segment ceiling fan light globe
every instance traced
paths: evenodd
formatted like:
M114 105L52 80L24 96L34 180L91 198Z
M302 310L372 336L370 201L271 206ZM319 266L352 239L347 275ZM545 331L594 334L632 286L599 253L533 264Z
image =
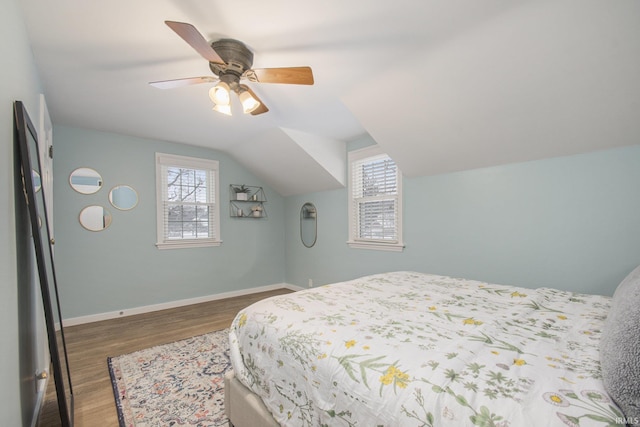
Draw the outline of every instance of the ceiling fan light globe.
M239 93L239 97L245 114L249 114L255 110L261 105L259 101L254 98L248 91L243 91Z
M229 105L217 105L216 103L212 109L223 114L230 116L232 115L231 110L231 106Z
M213 87L209 91L209 96L212 101L217 105L226 105L226 106L230 105L231 98L230 95L230 88L228 84L224 82L220 82Z

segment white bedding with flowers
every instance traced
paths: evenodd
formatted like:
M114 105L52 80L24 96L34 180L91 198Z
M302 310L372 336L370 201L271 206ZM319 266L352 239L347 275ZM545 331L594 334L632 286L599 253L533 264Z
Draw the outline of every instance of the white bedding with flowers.
M601 426L622 425L623 415L606 394L601 380L598 344L601 330L610 302L609 297L580 294L546 288L528 289L412 272L393 272L325 286L263 300L240 312L230 328L231 357L236 377L262 399L277 421L284 426L513 426Z

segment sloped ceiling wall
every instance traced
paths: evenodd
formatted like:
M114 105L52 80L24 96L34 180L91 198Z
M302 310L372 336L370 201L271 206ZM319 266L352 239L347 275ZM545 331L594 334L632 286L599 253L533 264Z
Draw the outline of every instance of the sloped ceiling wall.
M640 110L640 9L631 10L620 2L585 2L579 8L572 2L530 2L506 12L435 49L422 51L418 48L410 60L384 68L363 81L342 97L343 101L368 132L399 164L404 174L410 176L430 175L640 143L640 122L638 114ZM383 95L389 95L389 101L383 100Z
M252 171L282 195L287 196L334 189L344 187L345 183L346 164L345 160L346 146L343 142L287 128L274 128L232 148L231 153L239 162Z

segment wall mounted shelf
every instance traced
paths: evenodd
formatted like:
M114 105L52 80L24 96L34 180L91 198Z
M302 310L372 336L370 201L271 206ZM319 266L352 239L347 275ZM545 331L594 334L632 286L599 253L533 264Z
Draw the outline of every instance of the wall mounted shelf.
M258 219L267 217L267 213L264 204L267 200L263 188L258 186L252 186L236 184L229 185L229 197L230 201L229 205L230 213L230 217L237 218L243 218Z

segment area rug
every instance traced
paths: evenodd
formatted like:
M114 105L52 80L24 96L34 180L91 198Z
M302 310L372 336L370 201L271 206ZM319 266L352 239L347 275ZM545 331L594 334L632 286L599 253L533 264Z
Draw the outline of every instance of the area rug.
M108 364L121 427L182 426L196 426L200 427L226 425L227 419L224 410L224 375L231 367L229 356L228 329L218 331L116 357L108 357Z

